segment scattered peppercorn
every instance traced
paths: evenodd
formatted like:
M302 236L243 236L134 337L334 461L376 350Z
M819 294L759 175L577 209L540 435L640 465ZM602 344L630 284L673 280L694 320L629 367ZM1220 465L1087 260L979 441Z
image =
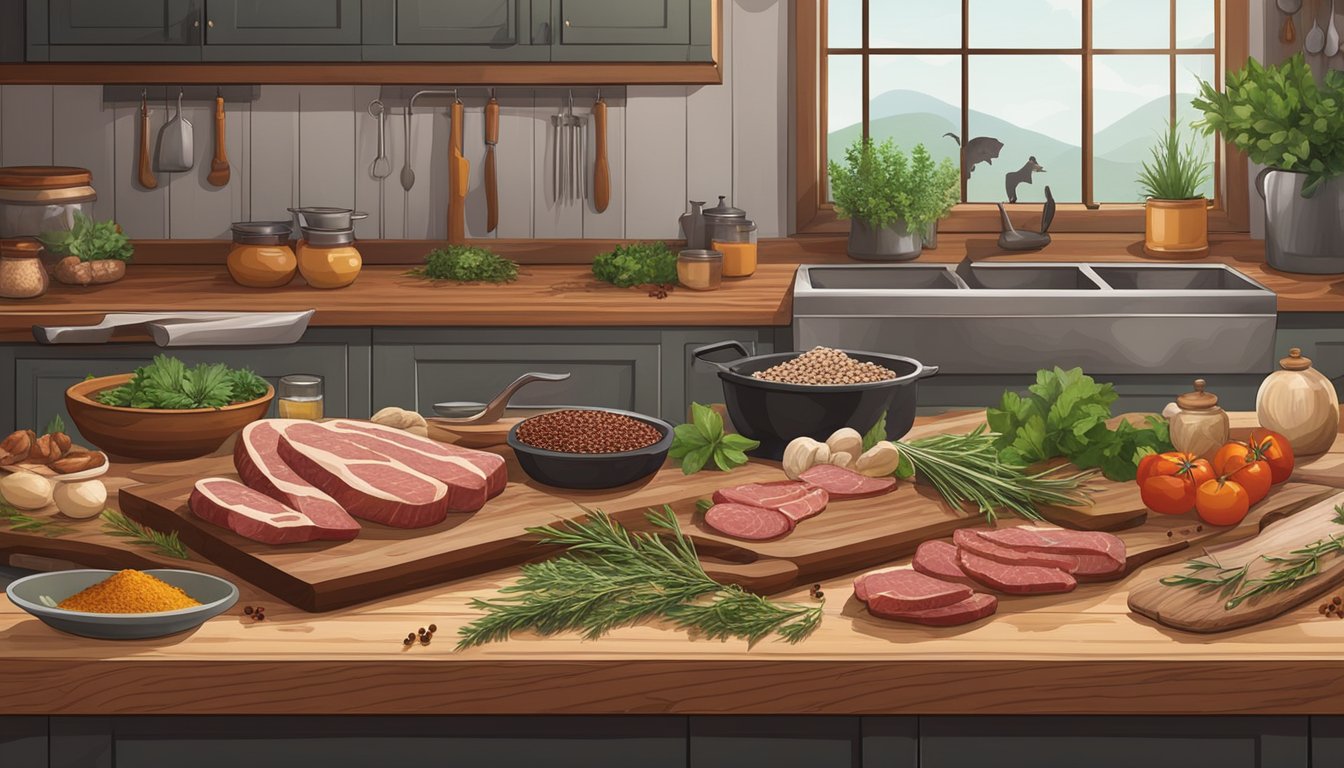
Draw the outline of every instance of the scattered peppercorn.
M407 647L411 646L413 644L414 640L413 636L407 638L403 640L403 645Z
M1319 613L1323 615L1328 613L1328 605L1321 605L1319 608Z
M432 633L437 631L437 627L436 625L431 623L428 628L429 632Z
M825 597L825 593L822 591L817 591L814 596L818 599L822 599Z
M253 607L249 605L245 607L243 611L245 615L252 615L254 611Z
M425 627L421 627L420 629L419 627L417 634L421 636L425 635L427 631Z
M1174 534L1173 533L1172 531L1168 530L1166 534L1168 538L1172 538Z

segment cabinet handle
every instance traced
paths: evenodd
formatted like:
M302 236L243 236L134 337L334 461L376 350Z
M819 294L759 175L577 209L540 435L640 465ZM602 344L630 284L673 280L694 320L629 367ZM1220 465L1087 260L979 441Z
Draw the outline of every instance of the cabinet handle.
M207 27L213 29L215 25L214 24L213 20L209 20L208 22L207 20Z
M566 26L567 28L571 26L571 24L570 20L566 19L564 21L565 28Z
M198 19L193 22L193 28L199 28L200 26L200 20Z

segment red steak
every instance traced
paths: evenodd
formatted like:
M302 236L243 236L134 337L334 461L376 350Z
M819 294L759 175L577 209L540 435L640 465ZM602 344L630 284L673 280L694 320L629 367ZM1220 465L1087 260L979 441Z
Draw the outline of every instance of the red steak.
M904 567L893 567L865 573L856 578L854 586L856 598L866 602L876 599L878 595L883 595L882 602L885 611L918 611L938 608L955 604L971 597L973 590L969 587L944 581Z
M301 478L278 454L279 432L271 421L261 420L250 424L242 430L235 443L234 465L243 481L249 487L266 495L304 515L325 534L313 538L349 539L357 536L360 526L336 501Z
M1072 573L1079 568L1078 557L1039 551L1013 549L998 545L986 538L979 536L976 531L961 529L954 532L953 541L957 548L990 560L1011 565L1037 566L1057 569Z
M915 553L912 564L914 569L929 576L950 582L975 587L979 584L964 573L958 563L958 548L952 544L941 540L930 540L920 544Z
M405 431L368 422L345 420L333 420L322 425L409 466L453 486L475 488L483 479L486 497L491 498L504 491L507 481L507 471L504 459L496 454L440 443ZM480 508L480 504L467 508L452 507L452 511L473 511Z
M800 479L808 484L825 490L830 496L838 499L853 498L877 495L888 492L896 486L896 479L890 476L877 478L868 477L844 468L826 464L813 466L801 473Z
M1079 562L1078 568L1073 572L1076 576L1093 578L1122 575L1126 559L1125 545L1122 540L1112 534L1101 532L1067 530L1061 528L1036 526L1032 527L1017 527L975 531L978 535L998 545L1014 549L1076 556Z
M329 527L271 497L232 479L214 477L197 481L188 501L189 509L195 516L215 525L221 526L249 539L269 544L287 544L327 539L350 539L358 532L358 524L352 528L343 524L335 528Z
M719 503L707 510L704 517L705 523L713 529L726 536L747 540L769 540L783 535L793 530L793 521L780 511L736 503Z
M888 595L880 592L869 600L867 606L870 613L878 617L932 626L953 626L965 624L990 616L996 611L998 601L995 596L983 593L975 593L966 599L954 604L937 608L914 611L907 611L894 608L888 604Z
M1007 594L1048 594L1070 592L1077 586L1077 582L1072 575L1055 568L1005 564L960 550L958 563L965 572L983 585Z
M715 492L712 499L716 504L733 503L777 510L797 522L816 515L825 509L829 496L824 489L815 488L801 482L787 481L776 483L752 483L724 489Z

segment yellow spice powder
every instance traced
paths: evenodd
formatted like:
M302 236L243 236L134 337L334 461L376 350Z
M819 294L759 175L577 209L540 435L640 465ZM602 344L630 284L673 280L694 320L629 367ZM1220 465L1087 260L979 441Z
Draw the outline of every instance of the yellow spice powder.
M58 603L59 608L67 610L98 613L145 613L177 610L202 605L179 588L140 571L128 569L123 570L96 584Z

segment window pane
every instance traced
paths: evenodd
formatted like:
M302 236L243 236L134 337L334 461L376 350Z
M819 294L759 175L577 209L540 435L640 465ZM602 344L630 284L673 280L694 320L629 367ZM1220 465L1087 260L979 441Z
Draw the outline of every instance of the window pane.
M1203 114L1193 107L1190 102L1199 92L1199 81L1214 82L1215 61L1213 55L1177 55L1177 120L1183 131L1187 131L1204 150L1206 159L1212 164L1216 156L1216 136L1204 136L1201 132L1191 129L1191 123L1202 118ZM1213 174L1210 172L1210 179L1203 185L1202 190L1206 197L1213 197L1215 193Z
M831 48L862 48L862 0L827 0L827 16L826 45Z
M1176 27L1178 48L1203 48L1212 49L1215 44L1215 0L1176 0L1177 22Z
M827 60L827 160L842 160L846 147L862 136L862 61L859 55L831 55Z
M1008 199L1007 186L1016 179L1019 202L1038 203L1044 201L1044 186L1048 183L1057 202L1081 202L1081 57L1069 55L970 56L969 109L969 140L966 144L967 163L974 163L968 187L969 202L996 202ZM1034 157L1044 172L1032 171L1029 157ZM1030 174L1032 184L1025 183Z
M1081 0L969 0L969 37L971 47L990 48L1080 48L1082 43L1081 26Z
M1093 0L1093 47L1098 48L1125 49L1168 48L1170 44L1170 0Z
M1097 55L1093 63L1094 184L1093 197L1097 202L1138 202L1143 199L1136 180L1141 165L1149 156L1149 151L1170 119L1170 57L1163 55Z
M869 14L869 45L874 48L961 48L961 0L871 0Z
M946 157L956 163L960 160L956 142L945 134L961 134L961 60L959 56L942 55L938 56L873 56L870 61L870 135L877 141L890 138L907 153L917 144L923 143L937 162Z

